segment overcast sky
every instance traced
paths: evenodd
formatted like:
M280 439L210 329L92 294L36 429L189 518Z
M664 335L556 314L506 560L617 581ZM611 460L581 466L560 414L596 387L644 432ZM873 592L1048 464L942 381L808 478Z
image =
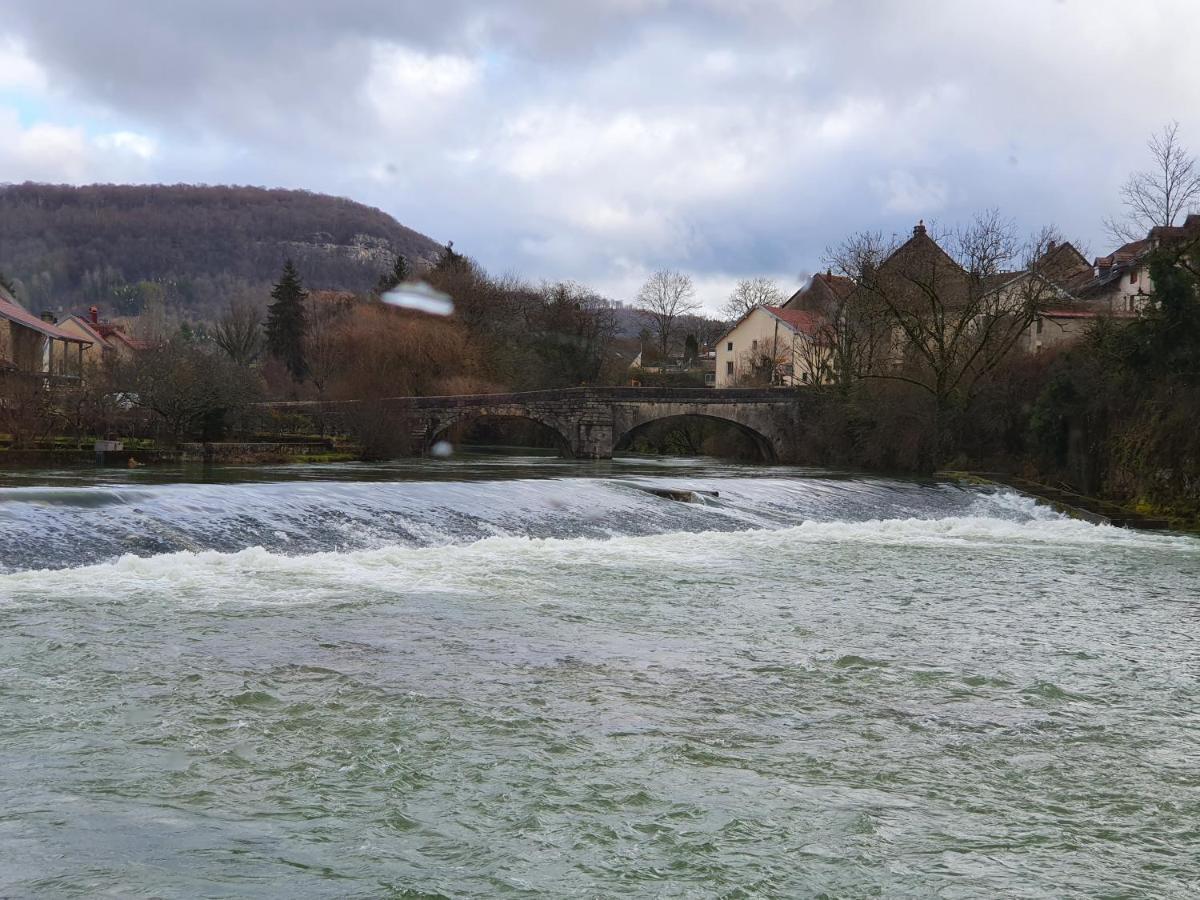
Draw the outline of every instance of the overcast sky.
M1196 0L967 0L887 2L629 0L411 3L400 0L144 0L0 0L0 181L237 183L301 188L339 194L383 208L405 224L471 254L491 270L538 278L574 278L627 301L650 270L669 265L692 273L705 303L715 310L737 277L766 274L790 290L820 264L825 246L860 228L906 232L919 217L948 225L996 205L1026 230L1047 222L1084 241L1094 256L1108 248L1100 220L1117 209L1118 185L1145 157L1144 140L1168 119L1180 119L1184 141L1200 149L1200 79L1194 70L1200 26Z

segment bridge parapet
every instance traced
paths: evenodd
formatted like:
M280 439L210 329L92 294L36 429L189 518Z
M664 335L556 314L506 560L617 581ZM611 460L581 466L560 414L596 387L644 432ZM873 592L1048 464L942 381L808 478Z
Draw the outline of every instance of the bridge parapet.
M451 426L475 418L524 418L539 422L559 434L563 450L576 458L607 459L638 428L661 419L696 416L731 422L753 437L767 459L786 461L802 408L812 389L733 389L617 387L581 387L524 392L430 397L396 397L373 402L410 419L426 450ZM280 410L336 417L363 405L366 401L292 401L266 405Z

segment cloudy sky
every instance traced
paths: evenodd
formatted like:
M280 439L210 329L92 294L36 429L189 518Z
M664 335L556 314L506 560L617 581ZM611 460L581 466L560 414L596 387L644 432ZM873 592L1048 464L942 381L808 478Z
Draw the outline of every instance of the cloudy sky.
M379 207L439 241L449 239L493 271L583 281L626 300L649 271L668 265L693 274L703 300L714 309L737 277L766 273L789 289L818 266L825 246L862 227L905 232L918 217L950 225L980 208L997 206L1026 229L1052 222L1099 253L1107 249L1101 219L1116 210L1118 185L1145 157L1145 138L1169 119L1180 119L1184 141L1200 149L1200 84L1193 67L1200 29L1195 0L945 0L773 0L547 0L423 3L400 0L54 0L0 0L0 181L241 183L338 193Z

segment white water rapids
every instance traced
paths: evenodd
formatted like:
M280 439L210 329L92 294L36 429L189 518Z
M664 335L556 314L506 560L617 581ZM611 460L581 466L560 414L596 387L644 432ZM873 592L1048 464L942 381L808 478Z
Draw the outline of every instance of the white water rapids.
M165 482L155 473L31 473L0 484L0 896L278 896L449 896L1191 896L1200 880L1199 682L1200 541L1074 522L1013 492L909 481L694 463L565 464L547 460L466 461L308 470L230 471L214 483ZM649 491L694 492L686 504Z

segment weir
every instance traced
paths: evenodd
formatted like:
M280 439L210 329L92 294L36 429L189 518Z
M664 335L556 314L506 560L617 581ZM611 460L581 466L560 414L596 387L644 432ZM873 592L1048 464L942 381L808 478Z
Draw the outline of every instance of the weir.
M452 426L480 418L524 418L540 423L558 435L565 454L579 459L608 459L637 428L665 419L694 416L731 422L755 439L767 460L786 463L792 461L794 437L818 395L812 388L727 389L628 387L583 387L512 393L429 397L397 397L374 401L292 401L263 404L278 411L317 415L335 423L362 412L368 404L398 419L417 436L426 451Z

